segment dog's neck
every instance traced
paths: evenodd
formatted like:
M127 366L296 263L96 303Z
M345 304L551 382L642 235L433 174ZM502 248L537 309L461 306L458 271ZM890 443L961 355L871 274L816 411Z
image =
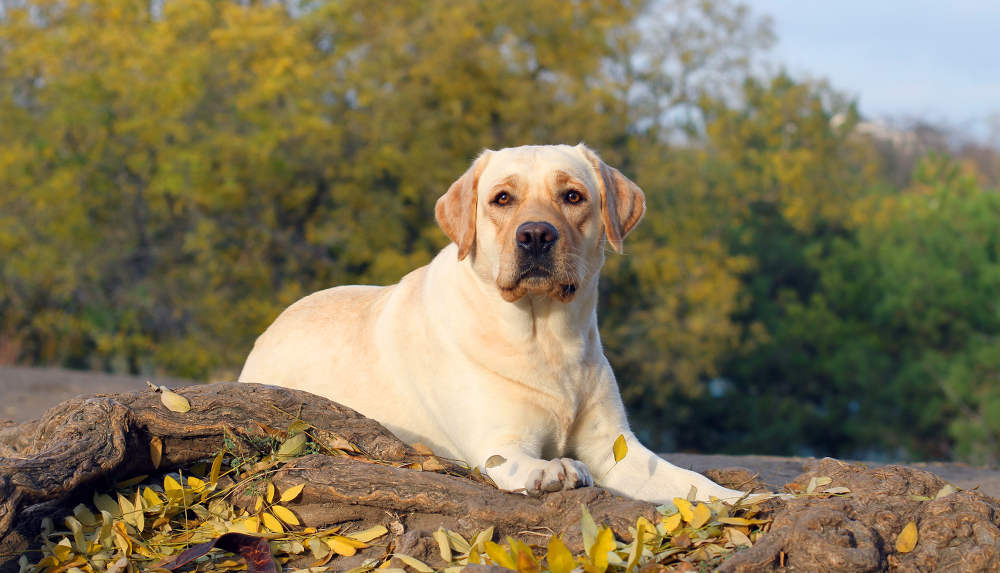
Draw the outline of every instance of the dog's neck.
M438 300L453 299L464 300L476 308L477 312L448 317L449 327L455 330L459 340L475 341L487 332L492 339L484 348L539 348L547 355L550 348L569 349L577 355L573 359L580 360L601 353L597 328L596 307L598 292L598 273L589 276L578 286L576 294L570 301L564 302L543 294L528 294L513 302L504 300L495 284L476 271L471 257L458 261L453 246L443 250L432 264L433 282ZM553 363L572 358L551 356Z

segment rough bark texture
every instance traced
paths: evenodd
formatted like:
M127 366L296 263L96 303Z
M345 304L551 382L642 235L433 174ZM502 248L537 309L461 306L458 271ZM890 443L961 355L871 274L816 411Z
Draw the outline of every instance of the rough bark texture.
M215 384L178 389L192 404L189 413L169 412L154 392L90 396L70 400L48 411L42 419L0 429L0 552L4 570L13 568L17 555L34 540L41 516L55 516L95 490L136 474L153 472L149 443L155 436L164 442L160 471L212 456L228 437L253 438L285 429L296 417L316 426L331 443L345 439L360 450L364 456L309 455L286 464L273 478L280 490L298 483L307 484L294 510L307 525L321 526L349 522L361 527L384 523L392 529L395 550L435 564L437 548L429 533L442 526L467 535L493 525L499 536L512 535L538 543L551 533L563 533L571 549L580 550L580 504L584 502L597 520L610 524L619 538L629 540L628 526L640 515L656 518L652 504L618 498L597 487L545 495L539 499L504 493L467 477L467 472L455 464L425 455L397 440L381 425L333 402L299 391L249 384ZM828 500L817 497L769 501L772 530L754 547L738 553L722 565L722 571L796 570L853 571L991 571L1000 565L1000 501L966 490L931 501L920 501L912 496L934 497L945 483L934 475L913 468L890 466L874 469L822 459L789 486L802 491L812 476L829 476L834 482L824 487L846 486L853 494ZM738 467L707 472L715 479L733 486L753 486L753 473ZM903 554L895 550L895 538L910 520L918 525L919 541L914 551ZM418 464L438 471L416 471L399 465ZM352 559L360 563L371 552L361 552ZM338 568L353 566L345 561Z

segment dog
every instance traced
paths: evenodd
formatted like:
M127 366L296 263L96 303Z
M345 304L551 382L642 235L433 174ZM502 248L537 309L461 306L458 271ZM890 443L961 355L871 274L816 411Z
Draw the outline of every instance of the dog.
M744 493L718 485L702 475L672 465L641 445L629 428L614 374L601 346L596 313L599 274L607 244L620 254L623 241L644 215L646 198L640 188L582 144L520 147L483 152L436 203L436 220L451 242L426 266L416 269L391 286L341 286L310 294L287 308L255 342L239 380L301 389L336 401L379 421L406 442L425 444L439 455L464 461L490 477L500 489L535 495L597 484L615 493L660 504L688 495L694 487L698 498L738 499ZM613 448L623 435L628 454L616 464Z

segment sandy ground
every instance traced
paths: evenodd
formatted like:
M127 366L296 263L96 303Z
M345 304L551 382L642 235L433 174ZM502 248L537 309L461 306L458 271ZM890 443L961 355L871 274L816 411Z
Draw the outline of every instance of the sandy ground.
M131 392L146 389L145 378L52 368L32 368L0 366L0 418L21 422L39 417L49 408L64 400L85 394ZM697 471L738 466L747 468L760 474L762 481L777 489L800 474L811 458L796 458L758 455L747 456L707 455L680 453L661 454L676 465ZM978 488L985 494L1000 498L1000 472L995 468L979 468L965 464L929 462L909 465L932 472L962 489ZM191 381L181 379L153 378L152 383L175 387L190 385ZM874 467L882 464L868 463Z

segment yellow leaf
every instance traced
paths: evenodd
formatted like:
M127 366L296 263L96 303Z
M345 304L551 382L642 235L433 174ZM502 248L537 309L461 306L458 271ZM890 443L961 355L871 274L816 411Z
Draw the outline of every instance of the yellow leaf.
M673 500L679 511L684 521L690 523L694 517L692 504L686 499L675 497Z
M142 496L146 506L152 508L162 505L162 502L157 493L149 487L145 487L142 492Z
M510 569L516 569L516 563L507 551L499 545L491 541L487 541L485 544L485 550L490 559L497 565Z
M369 542L388 533L388 529L382 525L377 525L367 529L347 535L349 538L363 542Z
M188 477L188 488L195 493L201 493L205 488L207 484L202 480L196 477Z
M913 550L917 544L918 540L918 530L915 522L910 521L903 529L897 538L895 547L898 552L903 553L907 553Z
M280 505L272 505L270 509L272 513L282 521L290 525L299 525L299 521L292 511Z
M681 523L682 516L679 512L663 519L663 523L665 531L669 533L676 530L680 527Z
M698 505L694 507L692 518L690 521L690 525L695 529L701 528L711 517L711 512L707 505L703 503L698 503Z
M572 555L562 540L557 536L554 535L550 538L547 550L547 562L551 573L570 573L574 567L574 560Z
M280 499L281 502L286 502L294 500L301 493L303 489L305 484L304 483L292 487L287 489L281 494Z
M752 519L736 517L722 517L717 519L720 523L729 525L746 526L768 523L771 520L763 519Z
M613 453L616 464L617 463L624 459L628 452L628 447L624 435L620 434L616 439L613 446Z
M60 562L66 561L72 553L72 545L68 538L63 537L58 544L55 545L53 549L53 553Z
M346 538L339 536L334 536L325 540L328 546L336 553L343 556L353 556L356 552L357 548L351 544L347 542Z
M447 563L451 563L452 559L452 553L447 534L443 528L440 527L431 534L439 546L439 552L443 560Z
M182 486L170 475L164 475L164 492L169 501L180 502L184 498Z
M273 503L276 490L275 486L270 482L268 481L266 491L266 501L269 503Z
M254 510L255 513L260 512L263 508L264 500L262 496L258 496L255 503Z
M591 548L596 541L598 531L596 523L588 510L584 504L581 504L582 512L581 523L580 523L584 549L587 551Z
M606 527L602 527L598 533L596 542L588 553L598 573L603 573L608 568L608 552L614 550L616 546L612 530Z
M209 483L213 485L217 483L221 473L221 469L223 460L223 452L219 452L213 461L210 472L209 477Z
M162 439L157 436L153 436L150 440L150 451L152 463L155 469L159 467L162 459L163 447Z
M260 522L259 518L255 516L251 516L243 520L242 524L249 532L254 533L259 532L260 526Z
M529 549L528 551L519 550L517 552L517 571L520 573L540 573L541 570L537 561Z
M145 519L143 510L144 508L143 499L137 488L134 504L135 510L133 517L132 523L141 534L144 530L145 526Z
M187 413L191 408L189 401L184 397L160 385L160 398L162 403L168 410L179 413Z
M284 531L284 527L282 525L280 521L271 514L266 512L261 514L260 518L263 525L273 532L280 533Z
M626 571L629 572L633 570L637 566L642 553L643 545L646 534L648 521L641 517L637 521L635 538L633 542L633 548L626 565Z

